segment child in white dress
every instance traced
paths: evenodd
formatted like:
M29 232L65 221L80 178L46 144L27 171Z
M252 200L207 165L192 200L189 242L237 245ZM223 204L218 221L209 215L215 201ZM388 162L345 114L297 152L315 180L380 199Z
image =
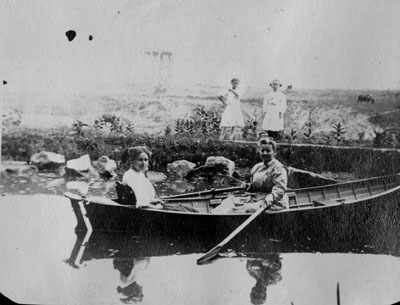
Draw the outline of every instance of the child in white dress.
M284 124L283 115L287 108L286 96L280 91L278 89L281 85L278 80L273 80L270 85L273 90L264 95L263 106L263 112L265 115L262 126L262 129L268 132L268 136L273 138L277 138L280 132L284 130Z
M221 128L221 133L220 140L223 140L229 136L230 141L236 138L241 138L240 130L245 126L242 112L240 104L240 94L238 90L239 83L239 79L235 78L231 80L232 88L228 90L226 97L222 96L217 97L226 107L222 115L220 124Z

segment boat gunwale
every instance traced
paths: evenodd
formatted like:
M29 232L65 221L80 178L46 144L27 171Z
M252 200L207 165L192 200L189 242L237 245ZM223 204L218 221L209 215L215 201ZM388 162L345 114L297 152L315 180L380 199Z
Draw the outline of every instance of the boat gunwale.
M154 209L139 209L134 206L120 204L112 199L107 199L108 203L99 201L100 199L96 200L96 198L103 198L101 197L89 197L79 196L80 199L77 198L78 195L68 192L63 194L71 200L82 201L86 207L92 203L97 205L112 206L116 207L149 212L170 214L179 215L188 215L196 217L204 216L215 217L238 217L249 216L253 213L237 213L215 214L207 212L192 213L181 211L174 211ZM300 206L295 206L295 208L290 208L275 211L271 210L265 211L265 214L276 214L310 210L314 210L333 207L343 205L354 204L374 199L400 190L400 185L396 186L381 192L365 197L352 200L340 199L322 200L321 202L315 201L310 202L310 205ZM384 178L395 177L400 177L400 173L395 174L358 180L335 184L307 188L293 189L288 190L287 192L297 192L336 187L343 185L349 185L362 182L376 180L380 180ZM188 201L197 201L214 199L216 197L200 197L184 198ZM319 203L326 203L321 205L313 205L314 202ZM178 203L181 200L175 199Z
M302 207L300 206L296 208L289 209L275 210L277 211L269 210L265 211L265 214L275 214L295 212L299 211L314 210L334 207L336 206L354 204L374 199L400 190L400 185L390 189L370 196L349 201L345 200L331 200L333 201L326 200L327 204L318 206L312 205ZM115 205L109 205L102 202L90 201L83 198L84 205L94 204L99 205L120 207L129 209L134 210L139 210L149 212L162 213L171 214L178 215L176 214L195 216L193 217L199 216L222 217L227 216L232 217L249 216L253 213L236 213L216 214L200 212L198 213L194 213L179 211L173 211L153 209L139 209L133 206L121 205L115 202Z
M291 192L298 192L326 188L332 188L344 185L348 185L352 184L365 182L375 180L379 180L384 178L399 177L400 177L400 172L395 174L374 177L373 177L362 179L349 181L324 185L311 187L301 188L291 189L287 189L286 193Z

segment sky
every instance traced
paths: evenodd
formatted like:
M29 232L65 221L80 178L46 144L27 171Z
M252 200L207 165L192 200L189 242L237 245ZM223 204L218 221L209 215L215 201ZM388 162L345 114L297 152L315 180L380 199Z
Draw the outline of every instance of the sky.
M103 88L115 88L135 83L147 83L182 88L188 88L197 84L228 85L231 78L238 77L246 86L267 87L272 79L278 78L285 85L291 84L295 88L400 89L400 21L400 1L342 0L304 0L300 1L250 0L246 1L230 0L115 0L111 1L93 0L54 0L18 1L0 0L0 46L0 70L9 90L73 92ZM73 41L68 41L65 32L73 29L77 34ZM160 58L161 52L172 56Z

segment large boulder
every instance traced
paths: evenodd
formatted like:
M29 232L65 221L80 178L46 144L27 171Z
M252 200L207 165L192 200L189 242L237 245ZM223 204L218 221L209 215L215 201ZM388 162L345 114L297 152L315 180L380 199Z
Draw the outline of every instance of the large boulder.
M92 176L93 177L97 177L99 174L96 172L91 163L90 156L86 154L77 159L72 159L67 161L66 166L66 175L72 177L84 177L88 178Z
M71 191L76 192L81 195L87 195L89 191L89 183L85 181L68 181L66 184L66 188Z
M108 178L112 178L117 176L116 169L117 171L117 165L116 161L111 159L107 156L100 156L97 161L93 161L93 166L95 170L99 173L101 177Z
M337 181L331 178L326 177L322 175L307 171L291 167L288 167L288 188L294 189L297 188L301 188L333 184L337 183Z
M202 177L207 178L211 180L217 175L223 175L228 177L241 178L235 171L235 163L227 158L219 156L215 157L211 156L206 159L205 165L203 165L193 169L187 176L187 178L192 179L196 177Z
M167 171L170 173L175 174L180 177L184 177L190 172L191 172L196 165L195 163L190 162L186 160L177 160L167 165Z
M60 154L55 153L46 151L42 151L40 152L35 154L31 156L30 160L30 164L34 165L38 167L39 171L44 170L51 170L58 169L63 166L65 165L65 156Z
M147 178L152 182L161 182L166 180L167 178L167 177L164 173L152 171L149 171L145 174L147 174Z
M58 179L51 180L47 183L46 188L49 189L62 188L62 187L65 183L65 179L63 178L56 178Z
M26 175L30 175L34 174L38 172L38 168L34 165L31 165L26 162L22 161L5 161L1 163L0 168L0 172L9 174Z
M210 167L216 167L223 170L221 173L226 174L230 176L232 176L235 170L235 164L233 161L222 156L212 156L208 157L205 163L205 166Z

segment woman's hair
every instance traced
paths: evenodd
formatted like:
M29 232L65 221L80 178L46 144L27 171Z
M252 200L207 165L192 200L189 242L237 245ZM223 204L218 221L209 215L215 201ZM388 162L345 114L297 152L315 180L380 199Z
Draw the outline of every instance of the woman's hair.
M282 85L278 79L275 79L269 84L272 88L272 84L274 83L278 83L279 87L282 87Z
M234 81L239 81L237 82L241 81L237 78L233 78L231 81L231 85Z
M265 137L260 139L259 139L258 143L258 147L261 147L263 145L271 145L274 151L276 152L277 150L277 146L276 142L267 137Z
M138 158L141 153L143 153L147 154L148 157L151 158L152 154L150 150L145 146L134 146L136 147L131 147L125 150L121 157L121 160L123 164L127 163L128 161L132 161Z

